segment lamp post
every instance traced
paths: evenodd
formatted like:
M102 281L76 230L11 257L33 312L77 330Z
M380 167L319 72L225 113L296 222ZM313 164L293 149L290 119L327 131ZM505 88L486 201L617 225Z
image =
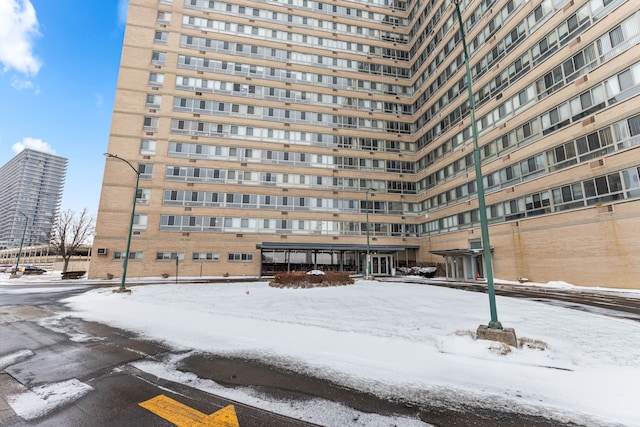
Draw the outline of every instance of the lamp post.
M473 154L475 169L475 175L478 198L484 260L487 282L490 306L491 321L487 324L490 329L504 329L498 319L497 314L491 257L487 218L481 167L477 135L477 130L475 116L473 95L470 68L463 23L459 3L463 0L452 0L455 6L457 16L459 24L459 29L464 53L466 73L466 80L468 92L468 100L472 132L473 146Z
M369 212L369 199L368 197L370 192L374 191L376 190L372 188L367 188L365 195L366 202L365 206L366 218L366 279L370 279L371 275L371 269L370 248L370 235Z
M27 215L20 211L17 212L25 217L25 222L22 235L19 251L17 255L16 265L14 273L14 277L18 277L17 276L21 254L22 250L27 227L27 225L29 218Z
M121 282L119 289L120 292L128 291L125 286L128 263L129 255L132 233L135 211L137 196L138 187L140 175L140 171L133 166L129 161L114 154L104 153L107 158L113 158L124 162L135 172L136 176L136 181L133 200L133 204L131 213L128 236L125 257L123 263L123 272Z

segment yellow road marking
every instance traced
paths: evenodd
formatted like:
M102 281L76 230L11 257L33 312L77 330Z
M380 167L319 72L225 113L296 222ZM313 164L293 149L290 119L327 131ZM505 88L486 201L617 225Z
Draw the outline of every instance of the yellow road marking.
M233 405L229 405L209 415L203 413L163 395L159 395L138 405L148 410L179 427L239 427L237 416Z
M239 427L239 422L238 422L234 407L233 405L229 405L221 409L210 415L209 414L210 425L214 425L218 427Z

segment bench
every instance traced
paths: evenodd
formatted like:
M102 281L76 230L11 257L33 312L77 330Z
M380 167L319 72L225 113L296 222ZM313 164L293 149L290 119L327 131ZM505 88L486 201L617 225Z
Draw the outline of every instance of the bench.
M78 279L85 275L87 271L69 271L62 273L61 278L63 280L74 279Z

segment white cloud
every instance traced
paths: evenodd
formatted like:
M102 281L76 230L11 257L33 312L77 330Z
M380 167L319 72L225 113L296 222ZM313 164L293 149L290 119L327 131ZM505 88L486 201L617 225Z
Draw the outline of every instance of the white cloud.
M21 90L26 89L30 89L34 88L34 85L32 81L28 79L21 79L15 76L13 78L12 76L11 84L14 89Z
M19 90L23 90L32 89L36 95L40 93L40 89L38 85L34 84L33 80L20 78L14 75L11 80L11 84L14 89Z
M22 141L13 144L12 149L16 154L19 153L25 149L30 149L51 154L56 154L55 150L47 143L39 139L29 137L25 137Z
M126 23L127 16L128 10L129 0L119 0L118 5L118 24L124 26Z
M5 72L11 69L28 76L33 76L37 74L42 64L40 60L33 54L33 47L34 39L40 35L39 26L34 7L29 0L0 0L0 61L3 65L3 71Z

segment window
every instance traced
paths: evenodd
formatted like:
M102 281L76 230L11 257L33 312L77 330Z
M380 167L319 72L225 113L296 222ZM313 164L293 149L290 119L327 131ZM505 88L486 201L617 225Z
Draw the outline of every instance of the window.
M150 195L151 197L151 190L149 189L141 189L139 188L136 193L136 203L139 204L143 204L145 205L149 203Z
M165 24L169 24L171 20L171 12L165 11L158 11L157 16L157 22L160 23Z
M599 177L594 180L595 186L591 183L589 183L590 185L585 184L585 191L587 194L587 196L602 195L606 195L621 190L621 183L620 179L619 174L611 174L613 175ZM587 203L591 204L596 202L595 201L589 202ZM593 191L593 187L595 190L595 194Z
M252 262L253 260L253 254L251 253L229 253L228 256L228 261L237 262Z
M140 174L140 179L151 179L152 177L153 169L153 165L151 164L139 164L138 166L138 170Z
M533 216L548 213L550 212L550 205L549 194L548 190L543 192L530 195L524 197L525 202L526 216Z
M543 133L545 135L566 125L569 124L570 112L569 104L565 103L557 107L542 115L542 121Z
M576 141L578 154L580 155L580 161L584 161L601 156L613 151L613 139L610 128L606 128L596 132L595 132L579 138Z
M540 99L563 86L563 77L562 68L559 66L548 73L536 82L537 89Z
M525 179L531 179L534 177L539 175L544 172L545 163L544 162L544 157L541 153L535 156L521 162L520 163L520 168L522 175Z
M145 117L143 121L143 130L148 131L157 131L158 127L159 118L155 117Z
M640 64L637 63L629 69L622 72L608 79L605 84L607 95L610 103L619 102L638 92L637 87L640 80ZM630 90L635 87L637 89Z
M554 206L554 211L559 211L576 208L583 207L584 205L582 187L580 183L573 183L575 184L568 185L558 188L552 190Z
M640 197L640 167L636 167L622 171L623 180L626 188L628 197Z
M482 244L481 239L470 239L469 242L469 248L472 249L482 249Z
M155 155L156 153L156 144L157 144L155 140L142 140L140 146L140 154L145 155Z
M176 216L174 215L162 215L161 218L161 224L163 225L172 226L176 225ZM161 229L163 229L162 226Z
M156 31L155 34L154 39L154 43L165 44L167 44L169 32Z
M164 81L164 74L160 73L150 73L149 80L149 85L156 86L162 86Z
M208 226L209 228L213 228L217 226L218 222L218 218L216 217L209 217L209 222ZM217 194L216 195L217 197Z
M612 48L615 47L624 41L624 35L622 29L622 27L617 27L609 33L610 42Z
M197 261L219 261L219 255L218 253L206 252L194 252L192 255L192 260Z
M166 52L153 51L152 54L152 58L151 60L152 64L157 65L165 65L166 61Z
M619 83L620 91L624 91L630 88L634 85L634 81L631 70L627 70L617 75L618 81Z
M636 136L640 134L640 115L628 119L627 123L628 123L630 134L632 136Z
M161 104L161 99L162 99L161 95L153 94L148 94L146 98L146 107L149 108L159 108Z
M571 112L573 115L573 120L577 120L598 110L604 108L605 103L604 102L605 94L602 86L596 86L594 88L575 97L570 100Z
M145 214L135 214L133 220L133 229L140 230L146 230L147 226L147 220L148 216Z
M129 260L142 260L143 258L143 252L129 252ZM114 251L114 260L121 260L125 258L126 252L124 251Z
M156 255L156 260L160 261L167 260L174 260L178 259L179 261L183 261L184 259L184 253L182 252L157 252Z

